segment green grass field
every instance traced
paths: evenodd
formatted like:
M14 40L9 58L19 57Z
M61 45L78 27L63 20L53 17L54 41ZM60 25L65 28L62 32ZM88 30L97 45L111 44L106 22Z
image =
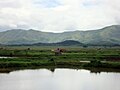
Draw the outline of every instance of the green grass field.
M84 48L77 46L69 47L61 46L58 48L62 48L67 50L61 54L63 55L57 56L55 56L55 53L51 50L54 50L59 47L55 46L54 48L53 46L49 47L50 46L5 46L0 48L0 56L3 57L10 57L8 58L0 58L0 68L25 67L32 67L36 66L40 67L47 66L59 66L66 67L64 66L76 67L80 68L81 67L94 67L111 68L116 68L116 69L120 68L120 48L118 47L110 48L92 47L88 48ZM88 62L83 62L85 61L90 61Z

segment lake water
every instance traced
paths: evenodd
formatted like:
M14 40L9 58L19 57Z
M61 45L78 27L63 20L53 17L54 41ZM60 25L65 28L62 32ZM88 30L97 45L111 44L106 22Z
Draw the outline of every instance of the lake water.
M0 56L0 58L17 58L15 57L7 57L3 56L5 57L1 56L3 57Z
M82 69L77 70L75 69L55 69L54 73L49 70L45 69L36 69L34 70L21 70L15 71L8 73L0 73L0 90L120 90L120 73L109 73L105 72L97 73L92 73L88 70Z

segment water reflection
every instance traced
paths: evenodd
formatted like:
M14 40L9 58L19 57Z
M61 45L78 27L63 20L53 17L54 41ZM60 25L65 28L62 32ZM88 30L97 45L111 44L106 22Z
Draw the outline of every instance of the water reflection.
M90 71L90 73L96 73L96 74L100 74L101 72L108 72L109 73L109 72L120 73L120 69L110 69L110 68L84 68L85 70L89 70ZM9 73L14 71L18 71L18 70L28 70L26 68L7 68L5 69L3 68L3 69L2 68L0 69L0 73ZM44 67L44 68L41 68L41 69L48 69L50 71L54 73L56 68L57 69L58 68L53 66L53 67ZM77 68L66 68L67 69L81 70ZM35 69L40 69L39 67L38 68L35 67L35 68L28 68L28 69L33 69L34 71ZM59 67L59 68L62 68L62 67ZM64 69L65 69L65 68ZM81 68L82 69L82 68Z
M119 84L120 82L120 73L110 73L102 72L99 74L91 73L91 71L83 69L69 69L61 68L56 69L52 68L51 71L47 69L35 69L23 70L19 70L11 72L8 74L0 74L0 90L119 90L120 88Z
M52 71L50 72L55 72L55 67L51 67L53 68L48 68L48 70Z

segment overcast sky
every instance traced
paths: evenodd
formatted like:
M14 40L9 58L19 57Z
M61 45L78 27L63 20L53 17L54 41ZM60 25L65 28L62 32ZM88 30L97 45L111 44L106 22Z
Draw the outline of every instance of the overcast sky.
M120 0L0 0L0 31L11 29L34 29L42 31L51 32L59 32L77 30L91 30L117 24L120 24Z

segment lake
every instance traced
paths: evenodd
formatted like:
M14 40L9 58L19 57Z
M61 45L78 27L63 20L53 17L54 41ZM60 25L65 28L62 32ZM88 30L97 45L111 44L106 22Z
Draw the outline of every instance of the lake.
M68 69L62 68L64 69L59 68L51 71L47 69L35 69L21 70L13 71L9 73L0 73L0 90L120 90L120 73L118 72L108 72L92 73L91 71L83 69Z

